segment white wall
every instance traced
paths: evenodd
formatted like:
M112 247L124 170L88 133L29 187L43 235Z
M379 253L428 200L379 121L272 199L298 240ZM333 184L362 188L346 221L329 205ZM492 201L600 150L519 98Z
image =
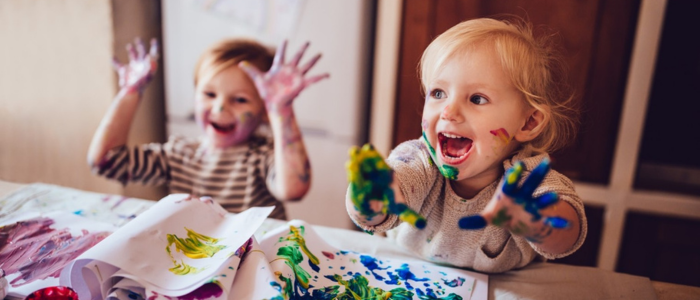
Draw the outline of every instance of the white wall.
M149 199L159 199L163 193L155 189L135 186L126 190L117 183L103 179L91 174L86 161L87 150L93 134L117 91L116 75L111 66L112 57L116 54L122 59L126 59L123 45L137 35L154 34L152 21L157 14L152 7L159 1L123 0L76 0L66 1L44 0L1 0L0 5L0 126L0 179L20 183L44 182L92 191L133 196ZM158 111L162 104L162 80L157 76L145 96L144 103L139 109L129 142L157 141L163 138L163 113Z
M33 1L3 0L0 5L0 99L0 179L24 183L41 181L91 190L120 193L121 189L118 185L107 182L92 175L87 167L86 154L91 137L115 92L111 66L113 31L112 33L111 0L85 0L67 1L37 0Z

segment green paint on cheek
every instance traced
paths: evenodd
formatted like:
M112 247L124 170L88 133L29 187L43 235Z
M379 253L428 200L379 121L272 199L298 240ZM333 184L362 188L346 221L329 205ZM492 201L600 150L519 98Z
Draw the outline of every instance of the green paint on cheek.
M507 212L507 208L502 208L502 209L498 211L495 217L491 221L493 225L501 227L508 223L512 218Z
M457 168L447 165L439 165L438 168L442 175L446 178L450 180L456 180L459 174L459 170ZM436 151L429 142L424 131L423 130L422 137L423 135L423 140L426 145L429 149L431 155L431 159L432 159L431 163L435 163L436 159Z

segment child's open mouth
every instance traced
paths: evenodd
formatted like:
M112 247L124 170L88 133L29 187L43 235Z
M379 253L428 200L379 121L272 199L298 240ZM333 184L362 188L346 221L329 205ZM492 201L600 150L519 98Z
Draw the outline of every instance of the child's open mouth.
M472 140L468 138L459 136L453 134L445 133L438 133L438 139L440 151L442 155L444 162L450 164L458 164L464 161L468 156L470 152L472 144Z
M227 124L218 124L214 122L210 122L210 123L213 129L214 128L217 133L226 134L232 132L235 128L235 123Z

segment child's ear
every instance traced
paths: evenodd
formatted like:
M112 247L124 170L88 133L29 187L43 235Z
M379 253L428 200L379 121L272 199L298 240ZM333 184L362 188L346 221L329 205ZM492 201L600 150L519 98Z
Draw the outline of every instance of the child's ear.
M541 132L544 127L546 120L544 113L537 109L533 109L529 116L526 120L524 124L516 133L514 137L518 142L527 142L532 140L536 138Z

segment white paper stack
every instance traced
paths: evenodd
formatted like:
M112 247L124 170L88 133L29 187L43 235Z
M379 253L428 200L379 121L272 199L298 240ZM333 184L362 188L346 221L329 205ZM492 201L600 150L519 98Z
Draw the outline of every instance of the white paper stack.
M125 225L101 242L81 255L61 272L60 285L71 286L78 294L80 299L155 299L188 295L201 299L228 299L243 254L251 249L253 234L271 212L273 207L252 208L235 215L229 214L219 205L210 200L203 201L185 194L174 194L162 199L155 205Z

